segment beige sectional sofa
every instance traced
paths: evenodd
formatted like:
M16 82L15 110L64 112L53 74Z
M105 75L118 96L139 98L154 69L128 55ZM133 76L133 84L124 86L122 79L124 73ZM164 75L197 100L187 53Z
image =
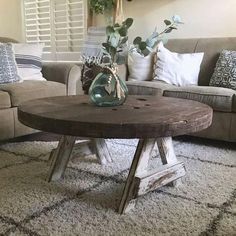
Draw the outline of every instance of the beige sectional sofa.
M70 94L75 94L76 92L77 83L80 78L80 67L73 64L59 63L44 63L42 71L44 77L48 81L26 81L18 83L0 84L0 140L5 140L35 132L35 130L25 126L18 121L17 114L17 107L22 103L26 101L38 98L63 95ZM6 38L0 38L0 42L15 42L14 40Z
M212 125L207 129L198 133L195 133L191 135L207 138L235 142L236 140L236 91L231 89L218 87L212 87L208 86L218 58L220 53L224 49L232 50L236 51L236 38L232 37L233 38L211 38L189 39L175 39L169 40L166 46L168 49L174 52L183 53L204 52L204 57L201 66L199 77L199 86L191 86L179 87L158 81L128 81L127 83L129 90L129 94L139 94L162 95L168 97L172 97L195 100L209 105L213 108L214 112Z

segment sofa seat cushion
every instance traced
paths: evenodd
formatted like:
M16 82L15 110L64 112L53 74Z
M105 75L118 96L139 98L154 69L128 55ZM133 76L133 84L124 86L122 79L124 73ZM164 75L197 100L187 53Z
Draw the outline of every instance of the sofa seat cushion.
M185 87L177 87L170 89L165 90L163 94L165 96L169 97L173 97L187 99L198 101L206 104L212 107L214 111L228 112L232 112L233 110L234 102L234 98L236 94L235 90L230 89L226 88L215 87L205 86L189 86Z
M2 84L0 86L0 90L3 91L8 92L10 96L11 100L11 106L14 107L18 106L22 103L29 100L46 97L58 96L62 95L66 95L66 85L57 82L47 81L24 81L20 83Z
M7 93L8 92L0 91L0 109L4 109L9 108L11 107L11 103L9 94Z

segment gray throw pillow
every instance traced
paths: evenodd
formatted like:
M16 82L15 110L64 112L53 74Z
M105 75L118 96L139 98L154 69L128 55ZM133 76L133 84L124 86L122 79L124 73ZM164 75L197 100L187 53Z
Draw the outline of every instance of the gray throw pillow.
M210 80L210 81L209 85L212 86L230 88L236 90L236 51L223 50L221 53L217 62L216 65L214 72Z
M21 80L20 75L19 77L18 72L14 54L12 47L13 46L9 43L0 43L0 84L17 82Z

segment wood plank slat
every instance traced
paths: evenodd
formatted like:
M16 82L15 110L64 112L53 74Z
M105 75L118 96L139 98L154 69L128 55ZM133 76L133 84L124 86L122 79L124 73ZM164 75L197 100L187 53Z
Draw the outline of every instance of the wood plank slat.
M51 150L47 164L49 166L51 166L54 158L53 158L55 154L56 150L56 148L55 148Z
M135 184L134 191L135 197L137 197L147 193L165 185L171 182L184 176L186 172L185 169L184 165L182 162L178 162L174 164L167 164L146 174L137 175L135 178Z
M177 158L175 154L172 139L172 137L164 137L162 138L157 138L157 144L159 151L160 155L163 165L177 163ZM171 183L172 185L172 186L176 187L181 184L181 179L179 179Z
M59 142L57 149L53 152L51 164L49 172L47 179L48 182L60 179L63 175L67 166L73 147L76 139L76 137L72 136L62 136Z
M105 140L101 138L97 138L95 139L91 139L91 143L90 147L93 153L95 153L97 157L100 164L104 165L108 163L112 162L112 159L109 151Z
M122 214L132 209L135 205L134 192L133 192L135 176L138 172L141 174L147 172L147 168L149 157L150 159L150 154L153 148L155 143L155 139L147 139L143 140L141 139L138 144L130 169L123 192L122 196L118 210L119 213Z
M95 106L89 101L89 97L84 95L82 96L76 95L74 96L67 96L44 98L29 101L18 107L18 117L21 122L26 125L36 129L65 135L98 138L154 138L179 135L198 131L207 127L211 124L213 111L209 106L198 102L184 99L154 96L134 96L130 95L122 106L110 107L99 107Z

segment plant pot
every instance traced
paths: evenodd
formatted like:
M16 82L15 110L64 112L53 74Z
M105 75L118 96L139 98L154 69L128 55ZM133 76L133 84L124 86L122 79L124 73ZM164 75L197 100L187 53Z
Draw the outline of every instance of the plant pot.
M120 79L117 73L116 74L117 69L112 69L108 67L104 67L102 70L96 77L92 83L89 90L89 95L91 100L95 105L100 106L116 106L121 105L125 102L126 98L128 95L128 89L124 81Z

